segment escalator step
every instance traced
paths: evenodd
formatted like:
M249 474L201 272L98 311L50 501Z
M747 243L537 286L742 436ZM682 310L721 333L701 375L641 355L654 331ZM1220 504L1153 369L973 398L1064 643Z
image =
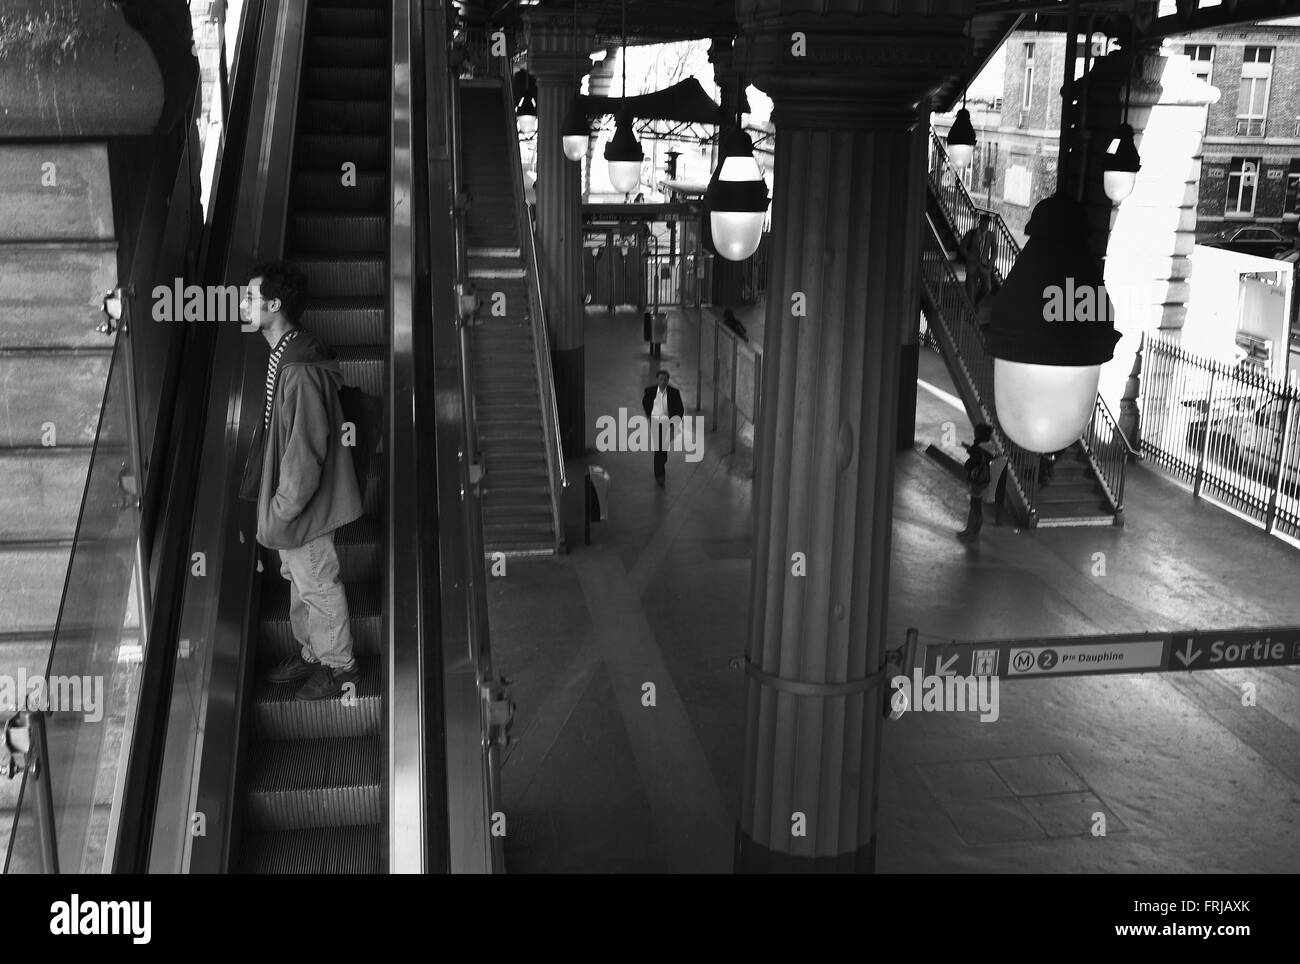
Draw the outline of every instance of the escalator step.
M308 301L301 320L303 327L320 337L326 344L335 347L350 345L383 345L387 343L387 313L385 305L378 299L344 298L313 298Z
M386 294L387 270L386 260L382 257L352 256L337 256L295 257L295 264L306 276L309 291L312 297L365 297L380 298Z
M391 119L386 100L381 99L369 100L318 100L304 99L300 105L299 120L300 128L304 134L387 134Z
M259 637L258 656L260 662L270 663L277 662L299 649L293 635L289 619L289 583L284 582L274 591L263 590L259 621ZM354 643L354 651L357 655L378 656L381 650L382 616L380 589L376 583L356 583L343 585L349 608L349 623Z
M385 359L386 352L383 348L376 346L343 346L334 351L340 362L346 384L353 385L372 395L384 395Z
M253 834L246 836L238 872L251 874L378 874L382 869L384 830L382 824L368 826L328 828Z
M366 67L388 69L388 37L357 38L313 37L305 45L305 65L325 67Z
M297 252L336 253L360 253L383 252L388 241L388 219L381 215L348 215L296 213L293 218L294 229L292 247Z
M382 818L381 790L382 754L378 736L267 742L254 745L248 764L246 826L249 831L296 830L318 827L356 826L379 823Z
M355 162L359 173L383 174L387 167L386 137L380 136L325 136L304 134L299 139L295 159L295 166L298 171L321 171L340 172L342 163Z
M309 27L312 37L333 36L352 38L365 37L386 37L390 28L390 15L387 10L370 8L330 7L314 6L310 14Z
M263 667L259 667L259 681L255 684L253 710L254 738L260 741L279 741L374 736L380 733L382 724L382 692L381 661L374 657L363 657L358 660L361 675L356 684L355 699L337 699L317 701L299 701L294 698L297 685L272 684L260 679Z
M388 203L387 175L358 173L354 183L345 184L342 173L304 172L295 175L290 202L295 211L319 213L334 212L372 213L385 211Z
M322 101L345 100L383 100L388 97L390 81L389 71L365 67L315 67L305 71L302 92L305 98Z

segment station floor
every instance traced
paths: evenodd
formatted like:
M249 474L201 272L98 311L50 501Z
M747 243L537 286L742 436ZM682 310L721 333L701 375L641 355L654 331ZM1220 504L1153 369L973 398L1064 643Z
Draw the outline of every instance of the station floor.
M665 489L654 486L650 454L592 452L567 464L568 554L539 560L515 560L488 586L495 671L512 679L517 715L502 773L508 872L728 872L743 768L744 678L732 661L745 651L751 546L751 455L710 434L699 463L671 456ZM877 871L882 872L1126 873L1300 872L1300 667L1002 682L999 720L982 724L975 714L909 713L886 728L881 766ZM966 639L1300 624L1300 551L1207 503L1144 465L1129 468L1124 528L1016 529L986 525L981 543L969 549L953 537L964 521L965 499L960 482L923 452L951 420L962 439L971 435L940 358L922 350L916 450L898 455L890 608L891 646L912 626L928 634ZM658 367L669 369L691 415L695 409L696 312L670 310L670 334L661 359L648 358L639 313L591 308L586 321L588 445L599 415L636 410ZM582 474L592 461L612 474L611 520L593 526L592 546L582 544ZM737 312L756 342L762 338L761 307ZM1254 706L1243 706L1243 683L1255 687ZM645 683L654 683L654 706L642 705Z

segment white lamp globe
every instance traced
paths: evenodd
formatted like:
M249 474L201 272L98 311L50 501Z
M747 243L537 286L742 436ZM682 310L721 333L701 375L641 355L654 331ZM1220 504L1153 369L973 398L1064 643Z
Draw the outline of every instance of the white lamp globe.
M640 185L641 161L616 161L608 161L608 171L611 184L617 192L625 194L632 193Z
M1130 196L1135 187L1136 173L1125 171L1105 171L1103 177L1104 189L1107 196L1112 202L1120 203Z
M953 166L962 171L970 165L973 155L974 146L962 144L949 144L947 148L948 157Z
M724 212L712 211L710 215L710 225L714 244L719 255L730 261L742 261L753 255L761 242L766 216L766 212Z
M564 154L571 161L580 161L587 151L589 140L588 135L573 134L562 137Z
M1068 447L1082 435L1095 408L1101 365L1071 366L1031 364L994 358L994 402L1000 427L1011 441L1030 452L1051 453Z
M536 114L519 114L517 117L517 128L520 133L526 136L534 134L537 131L538 121Z

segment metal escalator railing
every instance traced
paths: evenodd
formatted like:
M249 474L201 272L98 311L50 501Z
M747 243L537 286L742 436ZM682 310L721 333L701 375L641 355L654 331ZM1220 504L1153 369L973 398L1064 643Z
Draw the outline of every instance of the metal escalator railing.
M928 173L929 189L953 242L959 245L967 232L976 227L981 215L987 215L997 236L993 260L994 275L999 283L1007 277L1021 250L1013 234L997 212L979 208L972 199L958 171L949 161L941 138L931 130L931 161ZM1098 395L1090 418L1078 442L1118 520L1124 510L1122 501L1127 463L1139 455L1121 430L1103 398ZM992 409L992 395L980 390L981 404L988 409ZM992 391L991 377L987 390Z
M979 326L977 313L966 292L965 285L957 277L932 222L927 218L921 253L922 304L932 332L939 340L955 380L966 384L969 390L963 393L972 422L985 422L993 427L995 440L1008 459L1008 493L1014 509L1026 525L1035 526L1039 454L1026 451L1005 437L990 402L993 396L993 358L988 352ZM969 410L971 397L977 400L977 410Z
M437 560L441 689L445 760L446 854L444 869L452 873L495 873L504 870L502 840L490 830L492 815L500 811L500 747L509 724L510 706L492 673L481 513L479 497L469 340L460 305L461 283L467 277L463 223L456 201L462 188L459 136L459 84L445 57L450 30L448 5L442 0L412 0L413 39L423 54L424 99L422 140L427 158L426 216L427 332L432 353L429 362L430 411L435 419L437 483L436 512L429 512L438 546Z

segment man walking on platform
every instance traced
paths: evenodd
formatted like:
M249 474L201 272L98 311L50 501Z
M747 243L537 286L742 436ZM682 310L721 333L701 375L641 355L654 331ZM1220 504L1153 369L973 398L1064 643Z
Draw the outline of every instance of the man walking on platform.
M657 375L657 385L646 388L643 394L643 409L650 424L654 454L654 473L657 484L662 488L665 484L667 453L672 444L673 430L672 419L677 419L676 425L680 427L685 413L684 407L679 390L669 386L669 373L661 369Z

